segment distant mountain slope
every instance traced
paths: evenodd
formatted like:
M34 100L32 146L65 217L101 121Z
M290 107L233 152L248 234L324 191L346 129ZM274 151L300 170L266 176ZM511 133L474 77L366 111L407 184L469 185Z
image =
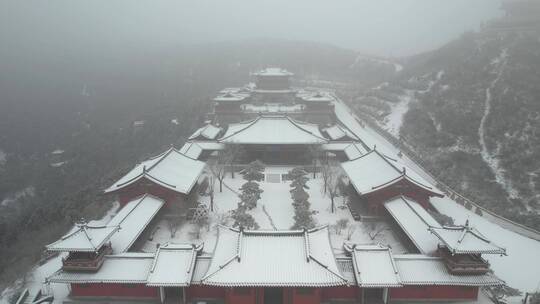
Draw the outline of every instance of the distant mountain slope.
M496 30L489 27L480 32L464 34L461 38L437 50L408 59L403 70L392 80L362 94L356 99L358 109L376 118L382 126L418 151L441 179L479 203L500 214L540 230L540 102L540 31L534 28L520 31Z

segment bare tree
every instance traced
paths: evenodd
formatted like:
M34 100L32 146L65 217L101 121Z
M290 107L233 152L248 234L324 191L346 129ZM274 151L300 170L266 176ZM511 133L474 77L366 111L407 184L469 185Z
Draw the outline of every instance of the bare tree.
M177 202L172 202L172 203L168 205L169 214L166 217L170 232L170 237L173 238L175 237L176 233L182 224L185 217L185 207L180 204Z
M362 224L365 232L372 241L376 239L378 236L382 235L385 230L386 230L386 226L382 222L374 221L363 221Z
M215 179L213 175L210 175L209 177L208 190L208 194L210 198L210 211L213 212L214 210L214 204L215 186Z
M223 190L223 181L225 177L228 165L230 168L234 161L242 151L238 145L226 145L224 149L218 152L218 157L210 163L210 169L215 177L219 180L219 191L222 192ZM234 179L234 170L235 169L231 168L231 175Z

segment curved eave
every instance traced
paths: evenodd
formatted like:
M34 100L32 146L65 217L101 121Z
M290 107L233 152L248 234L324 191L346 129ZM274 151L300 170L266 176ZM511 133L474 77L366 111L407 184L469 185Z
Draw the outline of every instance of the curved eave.
M202 281L201 284L203 285L221 287L328 287L347 286L350 285L346 282L339 281L341 282L222 282Z
M146 285L150 287L187 287L191 285L189 282L180 283L176 283L158 282L155 282L151 283L147 283Z
M493 281L479 282L464 282L444 281L440 281L436 282L430 281L406 282L403 282L403 286L470 286L474 287L493 286L500 286L505 284L505 282L499 279L494 279Z
M50 252L95 252L99 249L93 248L75 248L59 247L51 248L48 246L46 246L46 250Z
M148 282L145 280L126 280L104 279L89 280L81 279L74 279L50 278L46 281L53 283L72 283L87 284L104 283L108 283L135 284L145 284Z
M364 195L379 191L388 187L392 186L401 181L405 180L431 194L431 196L441 197L441 199L445 195L441 192L435 191L435 189L418 182L407 175L402 174L394 179L380 185L376 186L372 186L372 188L368 190L363 191L363 192L358 191L357 187L356 187L353 182L353 185L360 195Z
M107 194L116 192L121 190L141 180L142 179L146 179L151 182L175 192L183 194L187 194L190 192L197 180L198 179L194 179L194 180L187 189L178 189L176 186L163 182L147 173L143 173L129 181L115 187L114 185L103 191ZM202 171L204 169L204 168L200 170Z

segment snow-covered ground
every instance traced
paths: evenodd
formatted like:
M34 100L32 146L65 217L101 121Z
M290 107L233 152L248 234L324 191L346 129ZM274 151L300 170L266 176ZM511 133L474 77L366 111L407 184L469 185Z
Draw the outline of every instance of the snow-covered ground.
M497 224L479 216L471 212L454 201L446 197L442 199L433 199L434 206L442 213L453 217L457 224L463 224L468 217L472 223L493 242L507 248L508 256L499 257L495 256L487 256L497 275L507 282L509 286L525 291L537 291L540 287L540 242L503 228ZM377 149L390 156L396 157L398 149L389 143L381 136L367 126L363 127L358 123L355 116L343 102L339 100L335 104L337 117L370 146L377 145ZM432 178L411 160L404 156L401 161L430 182L434 182Z
M369 236L370 226L354 221L348 209L344 207L343 197L335 197L335 212L331 213L331 198L323 190L323 181L318 175L315 179L309 174L308 188L309 201L314 212L314 219L318 225L331 225L331 240L335 249L340 250L344 241L350 236L350 241L358 243L379 243L390 245L396 253L405 253L406 249L391 230L386 223L377 223L376 229L383 231L372 240ZM271 183L262 181L259 186L264 190L256 208L248 212L254 217L260 228L270 230L274 229L268 217L272 218L273 223L277 229L289 229L294 223L294 210L290 193L290 182ZM223 215L237 208L238 196L227 187L223 187L223 192L219 192L219 187L216 181L215 207L216 213ZM233 180L229 175L224 179L225 184L236 191L245 181L238 173ZM291 168L279 167L268 167L265 172L284 173L288 172ZM349 221L346 228L340 231L334 227L341 218ZM203 196L202 201L208 204L209 198ZM208 246L209 240L205 240L205 249L212 248ZM224 216L218 216L212 221L221 220ZM191 229L187 223L185 230ZM187 238L183 241L192 241ZM263 206L268 214L263 211Z
M402 125L403 121L403 117L409 109L409 105L412 99L412 91L406 91L406 94L398 96L399 102L395 103L391 103L391 110L390 114L385 117L385 121L383 127L394 136L397 138L399 138L400 129Z

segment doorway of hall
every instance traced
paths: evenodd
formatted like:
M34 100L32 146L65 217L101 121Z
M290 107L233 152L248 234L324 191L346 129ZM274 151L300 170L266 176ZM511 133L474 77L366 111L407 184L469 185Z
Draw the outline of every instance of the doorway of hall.
M264 304L283 304L283 288L265 288L264 291Z

